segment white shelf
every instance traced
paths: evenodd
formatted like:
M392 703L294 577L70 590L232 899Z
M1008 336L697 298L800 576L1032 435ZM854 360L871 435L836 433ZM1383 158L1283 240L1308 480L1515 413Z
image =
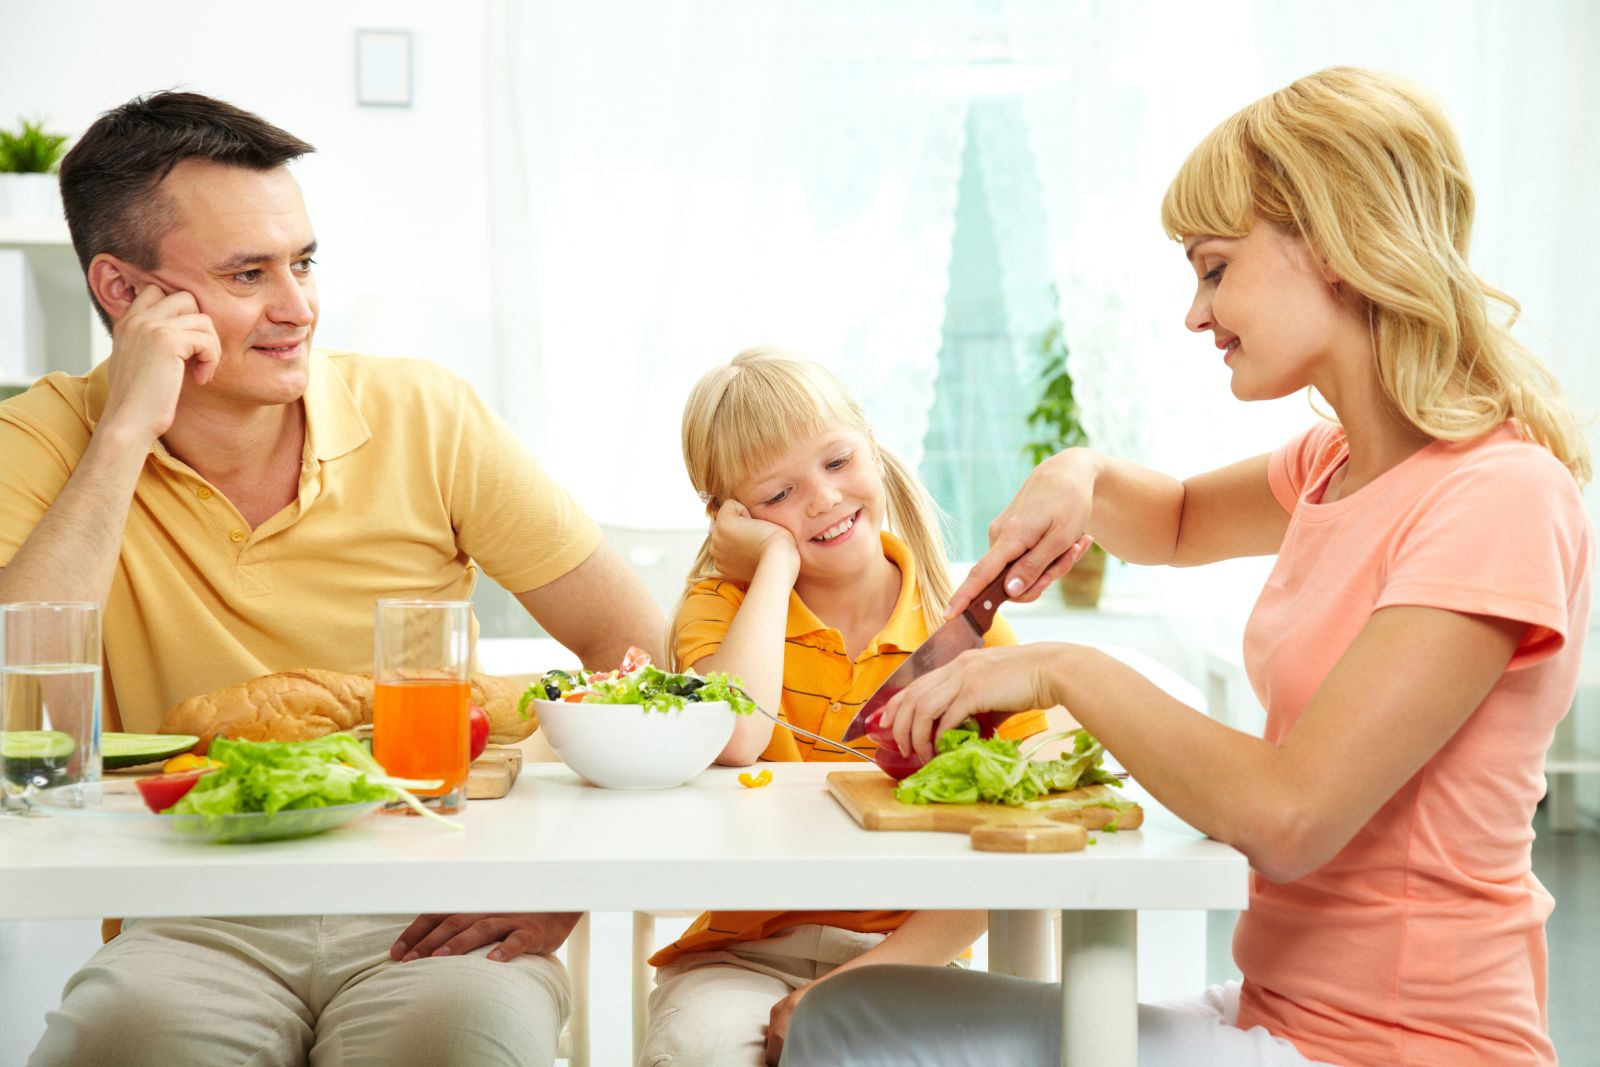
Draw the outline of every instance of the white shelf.
M0 247L57 247L71 249L70 235L65 219L0 218Z
M94 313L64 219L0 218L0 249L21 251L38 293L43 322L45 365L36 375L5 375L7 383L29 384L42 374L58 370L76 374L84 373L110 354L111 340Z

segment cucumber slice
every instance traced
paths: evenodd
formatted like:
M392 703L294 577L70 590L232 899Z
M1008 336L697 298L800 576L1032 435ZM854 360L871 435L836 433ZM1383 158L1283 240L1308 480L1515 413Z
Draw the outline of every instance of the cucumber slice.
M196 745L199 738L193 735L174 735L119 733L104 733L102 737L102 764L105 769L116 769L162 761L187 751Z
M76 746L70 734L57 731L7 731L0 734L0 757L9 762L31 762L35 761L64 764L71 756Z

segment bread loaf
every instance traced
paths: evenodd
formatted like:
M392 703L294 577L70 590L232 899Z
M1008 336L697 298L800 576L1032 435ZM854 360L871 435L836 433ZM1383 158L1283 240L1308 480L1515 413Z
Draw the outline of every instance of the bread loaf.
M201 739L195 751L206 752L212 739L220 734L233 739L293 741L307 740L372 722L373 684L370 676L309 669L276 673L189 699L171 709L160 724L161 733L194 734ZM488 675L471 676L471 702L481 708L490 719L490 742L508 744L524 740L538 725L531 706L526 720L517 713L520 688L510 680Z

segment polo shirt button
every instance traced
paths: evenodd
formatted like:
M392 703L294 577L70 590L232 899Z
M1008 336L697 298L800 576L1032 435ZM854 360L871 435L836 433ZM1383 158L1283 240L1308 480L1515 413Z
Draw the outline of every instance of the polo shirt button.
M232 542L237 543L241 543L246 540L247 534L244 530L236 528L230 532L229 537Z
M837 701L832 701L829 706L829 710L830 714L836 714L841 710L842 706L841 702Z
M196 489L196 496L202 501L211 499L214 494L212 490L206 486L201 486Z

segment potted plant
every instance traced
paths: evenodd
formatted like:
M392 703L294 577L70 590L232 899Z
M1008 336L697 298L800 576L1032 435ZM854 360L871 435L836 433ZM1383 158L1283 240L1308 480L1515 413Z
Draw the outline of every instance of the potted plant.
M0 130L0 218L60 219L62 215L57 179L54 173L64 152L67 135L46 132L41 121L19 120L21 124L18 131Z
M1073 381L1067 366L1068 350L1059 320L1042 335L1038 350L1045 360L1040 373L1041 394L1037 404L1026 417L1027 425L1042 436L1022 447L1035 466L1064 449L1088 445L1088 436L1081 423L1073 389ZM1094 608L1102 591L1107 555L1096 543L1073 568L1058 581L1065 602L1072 607Z

